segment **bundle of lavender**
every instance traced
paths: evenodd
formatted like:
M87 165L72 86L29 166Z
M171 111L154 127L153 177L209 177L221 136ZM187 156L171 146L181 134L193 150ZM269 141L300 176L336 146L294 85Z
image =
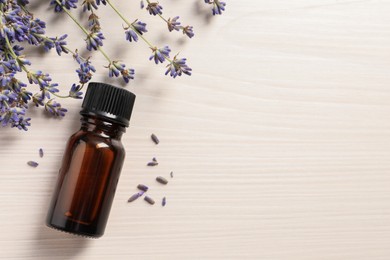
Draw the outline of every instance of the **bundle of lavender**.
M66 41L67 34L50 37L45 34L46 23L33 15L29 10L29 0L0 0L0 122L2 126L10 126L26 131L31 119L26 116L26 111L30 102L38 107L42 107L52 115L62 117L68 111L57 102L55 98L69 98L82 99L82 89L91 79L96 70L91 61L90 57L82 57L77 50L69 47ZM149 58L157 64L162 63L166 64L165 74L174 78L184 75L191 75L191 69L188 65L186 58L182 58L177 55L171 55L171 48L167 46L156 46L146 39L147 29L147 24L137 19L131 21L117 9L111 0L84 0L80 3L76 0L51 0L49 4L55 13L65 12L85 34L86 50L91 51L99 51L107 61L108 77L121 77L126 84L135 78L135 69L127 67L124 63L111 59L102 48L105 38L100 26L100 19L96 12L100 7L111 8L125 23L123 39L132 42L143 41L152 52ZM69 91L65 95L59 93L58 84L52 81L52 77L47 73L37 69L32 69L32 65L23 52L23 43L43 48L48 51L53 50L59 55L65 54L72 55L77 65L78 82L69 87ZM169 18L163 17L163 8L159 2L146 1L142 0L140 4L141 10L147 11L150 15L160 17L167 26L169 32L180 31L186 36L190 38L194 37L193 27L189 25L182 25L179 16ZM220 15L225 9L225 3L218 0L204 0L204 4L211 6L212 15ZM88 16L88 27L83 26L72 13L72 9L80 9ZM20 73L25 73L27 81L21 81ZM33 85L37 86L38 92L34 93L30 92Z

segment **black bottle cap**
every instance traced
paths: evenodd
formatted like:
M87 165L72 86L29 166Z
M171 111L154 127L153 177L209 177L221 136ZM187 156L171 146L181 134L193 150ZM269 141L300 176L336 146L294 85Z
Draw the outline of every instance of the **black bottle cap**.
M92 115L103 116L106 120L123 125L128 127L136 96L132 92L128 91L123 88L116 87L108 84L95 82L91 82L88 86L82 105L82 109L80 112L81 115Z

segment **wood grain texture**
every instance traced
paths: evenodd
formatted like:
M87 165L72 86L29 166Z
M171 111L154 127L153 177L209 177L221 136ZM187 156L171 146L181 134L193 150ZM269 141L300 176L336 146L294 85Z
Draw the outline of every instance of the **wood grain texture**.
M209 20L198 1L166 1L164 10L168 16L180 14L184 23L192 23L196 29L196 37L190 41L181 41L172 34L165 38L158 34L166 28L157 18L142 14L141 18L149 22L150 39L162 45L173 39L172 47L188 58L194 70L193 77L173 80L163 76L164 68L147 62L149 50L140 43L134 48L124 41L120 20L111 19L102 26L109 30L106 48L109 54L136 68L138 77L128 88L138 95L131 126L123 139L127 155L105 236L98 240L87 240L51 230L44 226L44 220L66 140L78 127L80 101L63 101L70 111L63 120L49 119L38 110L32 109L33 125L27 133L1 128L0 143L0 249L0 259L219 259L326 260L386 260L390 259L390 33L390 2L385 0L316 0L271 1L259 0L228 1L227 14ZM30 52L35 66L50 72L66 89L75 79L73 62L50 54L43 56ZM70 21L53 19L44 6L36 6L36 17L49 17L48 33L55 34L61 32L70 34L75 48L82 48L82 35ZM167 207L146 205L142 200L128 205L127 198L135 192L137 183L147 183L151 188L150 195L157 200L167 196ZM136 17L138 1L115 1L129 16ZM102 66L107 64L99 54L93 54L96 66L101 71L94 80L105 80ZM169 178L169 171L174 171L174 177L166 187L153 181L158 174ZM144 166L155 155L160 165L152 169ZM151 133L157 134L162 142L157 147L149 139ZM36 170L27 166L27 160L37 160L40 164ZM38 158L38 150L41 146L46 151L43 159ZM102 17L113 13L107 8L101 11Z

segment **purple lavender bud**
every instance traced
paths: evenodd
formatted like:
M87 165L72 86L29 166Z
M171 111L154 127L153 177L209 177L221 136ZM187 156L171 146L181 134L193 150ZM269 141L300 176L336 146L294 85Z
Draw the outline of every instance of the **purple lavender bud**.
M132 42L132 41L137 42L138 40L138 36L136 32L130 29L129 29L125 31L126 39L127 41Z
M102 33L103 32L93 32L89 34L86 40L87 45L86 49L87 48L90 52L92 49L97 50L99 46L103 46L103 39L105 39Z
M65 116L65 114L67 111L67 109L61 107L61 104L56 102L57 101L50 100L49 101L45 103L45 110L55 116L61 117Z
M126 83L130 83L128 82L132 79L134 79L135 71L134 69L125 69L121 71L121 74L125 82Z
M146 8L146 10L148 10L150 15L155 15L153 16L160 14L161 16L163 7L157 2L152 2L151 4L150 2Z
M27 164L32 167L36 168L39 164L37 162L33 161L28 161Z
M81 85L79 85L73 84L70 91L69 92L69 96L76 99L82 99L82 95L84 93L79 91L81 87Z
M128 202L132 202L139 198L140 197L144 194L144 191L140 191L140 192L133 194L128 200Z
M183 34L185 34L190 38L192 38L194 36L193 27L194 26L186 26L184 27L183 28Z
M141 191L147 192L149 188L145 185L144 184L140 184L136 187L140 190L143 190Z
M56 0L52 0L50 3L50 5L54 5L54 8L55 12L62 12L63 8L65 8L69 10L72 8L77 8L76 2L77 4L78 0L60 0L60 5Z
M169 54L171 51L168 45L164 47L159 49L155 48L151 48L153 53L149 58L149 60L155 59L154 60L157 65L159 62L162 63L164 62L166 57L170 58L169 57Z
M151 197L147 196L145 196L144 199L145 201L152 205L156 204L155 203L155 202Z
M96 0L98 6L99 5L102 3L104 5L106 5L106 0Z
M179 16L177 16L171 19L170 17L167 22L168 28L170 32L174 30L179 31L181 28L181 23L178 21L179 17Z
M84 60L82 60L76 52L76 56L74 56L74 57L79 64L80 66L80 68L75 71L78 73L79 79L81 84L84 84L91 80L93 74L92 73L96 71L96 70L89 60L90 59Z
M212 11L214 16L215 15L221 15L223 11L225 11L226 2L225 4L225 2L221 2L218 0L214 0L214 5Z
M147 32L146 26L147 24L137 20L133 22L132 25L135 31L137 32L141 35L146 32Z
M167 69L165 73L165 75L171 74L170 75L171 77L176 78L177 76L181 76L183 73L190 76L191 74L192 69L186 64L186 59L184 58L178 59L177 60L176 55L173 60L170 64L167 65Z

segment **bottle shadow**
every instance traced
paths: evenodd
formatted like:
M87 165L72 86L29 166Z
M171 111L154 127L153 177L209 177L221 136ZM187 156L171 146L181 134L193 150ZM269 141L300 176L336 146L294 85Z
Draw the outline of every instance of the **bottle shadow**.
M68 259L73 259L84 251L92 241L88 238L80 237L70 234L52 229L46 226L42 223L37 231L36 236L34 240L34 244L33 249L38 255L42 259L54 259L60 257L65 260Z

